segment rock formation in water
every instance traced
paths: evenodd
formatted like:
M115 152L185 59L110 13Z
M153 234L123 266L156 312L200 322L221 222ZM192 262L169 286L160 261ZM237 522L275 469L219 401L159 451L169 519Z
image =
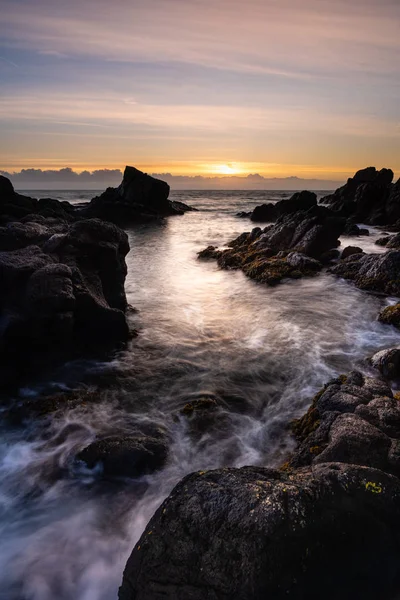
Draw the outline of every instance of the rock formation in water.
M128 560L119 594L119 600L191 599L196 600L215 599L261 600L265 598L306 600L369 599L392 600L400 582L400 407L389 386L383 381L366 377L357 371L329 383L316 397L308 413L293 425L299 444L290 461L278 471L259 467L229 468L190 474L178 484L150 521Z
M80 353L126 341L130 335L124 311L127 305L124 286L127 269L125 257L129 250L128 235L114 225L95 219L81 219L70 205L53 200L39 201L14 193L11 183L2 178L0 186L4 193L0 198L0 217L3 224L0 228L0 321L1 325L0 348L0 368L2 386L15 381L23 374L51 364L58 358Z
M331 273L352 281L361 289L383 293L389 295L400 296L400 251L396 250L391 250L381 254L371 254L357 253L349 256L330 269Z
M172 215L181 215L185 212L194 209L180 202L175 202L168 199L170 189L167 183L148 175L133 167L127 166L124 172L123 180L118 188L109 188L102 194L92 200L87 210L88 215L111 221L120 225L137 222L144 222Z
M333 193L321 198L320 203L327 205L335 213L348 219L348 224L344 233L348 235L368 235L368 230L357 228L357 222L362 222L372 225L386 225L390 226L397 224L400 228L400 180L393 184L393 171L389 169L382 169L378 172L373 166L359 171L342 186ZM258 206L251 212L241 212L236 215L242 217L250 217L253 222L274 222L283 215L292 214L299 210L307 210L317 203L316 194L306 191L295 193L289 200L282 200L276 203L269 203Z
M252 212L250 217L253 222L273 222L283 215L288 215L296 212L300 210L307 210L317 205L317 197L315 193L307 191L302 191L300 192L296 192L290 199L278 201L277 203L269 203L258 206Z
M331 256L330 252L339 245L339 238L345 226L345 220L332 215L331 211L316 205L305 211L300 211L280 217L275 224L267 227L263 230L256 228L249 233L244 233L236 239L229 243L230 248L226 250L219 250L213 247L209 247L199 253L199 258L209 258L216 259L220 267L227 268L241 269L248 277L264 283L274 284L285 278L296 278L306 275L311 275L322 269L324 262L330 260Z
M334 211L346 217L352 217L358 222L362 222L374 225L392 225L400 220L400 180L393 184L393 171L389 169L382 169L378 171L372 166L357 172L353 177L348 179L347 183L332 194L322 198L320 202L327 205Z

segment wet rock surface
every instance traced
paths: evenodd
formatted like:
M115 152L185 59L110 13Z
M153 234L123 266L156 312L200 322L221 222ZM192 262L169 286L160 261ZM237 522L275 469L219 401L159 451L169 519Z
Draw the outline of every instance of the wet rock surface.
M221 599L234 598L274 598L319 599L323 588L323 597L334 600L340 597L350 600L356 597L392 599L399 588L400 529L400 407L390 388L384 381L367 377L359 372L353 372L326 385L316 396L307 414L293 425L299 443L289 462L279 471L254 467L193 473L181 481L154 515L128 560L119 594L120 600L133 600L167 598Z
M352 254L329 270L334 274L354 282L359 288L396 296L400 296L400 251L391 250L383 254Z
M86 211L88 216L101 218L121 225L138 222L144 222L162 218L168 216L181 215L192 208L180 202L174 202L168 199L170 189L167 183L144 173L134 167L126 166L124 173L123 180L118 188L109 188L102 194L92 200Z
M305 275L311 275L322 269L322 263L318 260L339 245L339 238L345 226L344 219L334 217L329 210L315 206L306 211L300 211L279 218L275 224L262 229L258 227L248 233L244 233L229 243L230 249L220 251L214 247L209 247L199 253L199 258L207 258L216 259L221 268L242 269L247 276L258 281L272 285L286 278L298 278Z
M93 468L97 465L101 465L104 476L109 477L138 477L154 471L162 467L166 461L168 452L167 442L164 438L145 436L141 437L133 436L114 436L96 441L79 453L77 459L84 462L89 468Z

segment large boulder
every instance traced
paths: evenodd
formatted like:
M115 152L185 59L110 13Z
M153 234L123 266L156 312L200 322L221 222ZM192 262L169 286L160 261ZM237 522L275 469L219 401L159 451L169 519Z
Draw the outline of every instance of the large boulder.
M229 598L240 600L255 600L292 598L298 600L329 600L363 598L389 600L398 587L400 549L399 542L400 509L399 505L400 481L395 477L376 469L337 463L326 463L291 474L261 468L249 467L195 473L182 480L154 515L128 560L119 594L119 600L225 600Z
M189 206L179 202L174 202L168 199L170 189L167 183L142 172L134 167L126 166L124 173L123 180L118 188L109 188L102 194L92 200L87 210L88 216L94 216L120 224L139 222L147 221L173 215L182 215L185 211L192 210Z
M0 361L2 385L9 385L16 379L70 355L96 351L128 340L129 332L125 311L127 306L124 285L127 270L125 260L129 247L127 234L114 225L94 219L89 219L54 227L33 223L10 223L5 227L7 235L0 239L7 240L18 249L0 252Z
M270 203L257 206L253 211L251 215L251 220L255 222L273 222L281 216L291 214L301 210L307 210L317 205L317 198L315 193L307 191L300 191L302 192L297 192L289 199L280 201L276 203Z
M391 295L400 296L400 251L393 250L382 254L354 254L345 259L330 269L331 272L341 277L354 281L355 285L361 289L379 292Z
M353 178L348 179L347 183L333 193L321 199L321 203L326 204L334 211L346 217L352 217L355 221L368 223L374 225L394 224L400 218L400 203L399 184L392 185L393 173L392 169L382 169L378 171L372 166L357 172Z
M289 597L298 600L331 600L360 598L394 600L399 589L400 562L400 406L385 382L353 372L329 383L316 395L309 410L293 427L298 440L298 446L288 463L279 471L258 467L249 467L193 473L182 480L153 516L127 562L118 600L192 599L199 600L236 598L240 600L282 599Z

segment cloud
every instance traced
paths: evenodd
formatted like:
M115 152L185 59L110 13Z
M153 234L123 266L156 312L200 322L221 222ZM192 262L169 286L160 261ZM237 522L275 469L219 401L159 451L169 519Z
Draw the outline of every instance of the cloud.
M309 189L320 190L333 189L338 186L338 182L319 179L304 179L296 177L272 178L266 178L258 174L250 174L246 176L216 176L212 177L202 176L177 176L170 173L156 173L152 175L168 182L172 189L200 190L205 189L222 189L233 190L237 189L262 190L266 189L275 190L290 190ZM0 174L9 178L17 189L103 189L110 186L114 187L120 184L122 177L122 172L118 169L103 169L91 171L86 170L79 173L67 167L57 170L25 169L15 172L0 171Z

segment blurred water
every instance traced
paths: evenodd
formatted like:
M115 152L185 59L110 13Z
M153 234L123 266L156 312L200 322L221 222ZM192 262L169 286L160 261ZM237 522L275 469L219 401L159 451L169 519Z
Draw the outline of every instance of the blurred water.
M194 470L250 464L278 466L293 446L286 424L305 410L312 395L327 380L354 367L366 368L363 359L374 351L400 342L399 332L376 321L378 311L388 300L361 292L348 283L326 274L313 278L293 281L271 288L253 282L237 271L220 271L214 262L197 261L195 253L210 244L222 246L251 226L249 221L234 217L238 211L249 210L259 203L292 195L284 192L181 192L171 195L200 209L164 223L135 227L128 231L132 251L127 258L129 270L126 286L129 302L140 311L129 317L140 333L127 350L116 355L110 363L98 363L86 361L70 363L49 378L20 392L33 397L43 388L62 389L72 387L80 379L93 386L101 380L109 385L98 388L98 401L29 424L22 430L0 425L0 599L13 600L115 600L126 559L153 512L181 477ZM156 425L167 433L170 448L167 466L153 475L120 484L103 483L99 471L89 472L73 462L74 455L98 436L120 433L136 434ZM220 404L204 432L193 431L179 411L187 401L206 396L216 398ZM372 230L370 238L343 238L343 245L358 245L369 251L383 251L372 242L382 233ZM81 201L93 197L91 192L75 192L67 199ZM51 193L55 197L65 199L62 193Z

